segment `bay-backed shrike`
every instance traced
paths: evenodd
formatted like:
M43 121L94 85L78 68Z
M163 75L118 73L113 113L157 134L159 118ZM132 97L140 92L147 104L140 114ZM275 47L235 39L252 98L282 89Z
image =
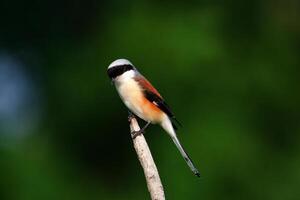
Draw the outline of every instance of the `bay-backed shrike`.
M170 135L173 141L190 168L196 176L200 177L200 173L196 168L188 155L183 148L178 139L175 131L176 127L174 122L180 125L170 108L159 93L145 77L140 74L133 64L129 61L125 59L118 59L110 64L107 70L108 75L111 79L115 86L121 98L124 103L129 109L132 112L140 118L146 121L148 123L139 131L133 133L133 138L142 133L143 133L150 123L156 124L160 124L165 131Z

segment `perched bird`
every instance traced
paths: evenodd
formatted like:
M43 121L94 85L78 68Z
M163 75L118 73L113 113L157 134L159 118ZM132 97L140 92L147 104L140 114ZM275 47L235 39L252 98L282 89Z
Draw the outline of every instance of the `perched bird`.
M114 84L122 100L127 107L132 112L140 118L146 121L148 123L139 131L134 133L134 137L144 132L147 127L151 124L159 124L171 137L176 146L192 171L196 176L201 177L199 172L194 165L192 161L180 143L176 135L175 129L176 129L174 122L180 125L180 124L176 119L173 113L160 94L152 85L136 68L131 62L125 59L118 59L110 64L107 70L108 75Z

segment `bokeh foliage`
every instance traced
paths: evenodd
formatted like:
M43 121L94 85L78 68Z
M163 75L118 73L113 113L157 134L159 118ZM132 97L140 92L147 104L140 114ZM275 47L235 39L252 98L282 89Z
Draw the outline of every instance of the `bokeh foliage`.
M183 125L178 132L179 137L201 172L202 178L198 179L192 175L169 138L159 127L153 126L147 130L146 137L161 175L167 199L298 199L300 179L300 132L299 53L300 37L299 12L300 4L297 0L255 1L155 1L75 1L17 1L1 1L0 64L2 55L21 64L18 69L31 84L30 97L18 112L23 112L21 120L9 123L13 128L6 127L7 115L0 110L0 191L1 199L14 199L18 200L37 199L149 199L142 171L132 147L127 120L127 112L106 74L106 68L115 58L128 58L157 87ZM6 98L0 90L0 100ZM33 120L23 121L31 115ZM24 98L19 98L20 102L25 102ZM22 131L15 131L16 126Z

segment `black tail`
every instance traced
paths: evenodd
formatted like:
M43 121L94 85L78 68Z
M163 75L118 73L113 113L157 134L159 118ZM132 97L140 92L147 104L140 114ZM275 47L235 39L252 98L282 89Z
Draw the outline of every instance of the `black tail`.
M177 137L175 136L173 136L172 139L178 149L185 160L193 173L197 176L200 177L200 174L196 167L194 165L191 159L182 146L179 141Z

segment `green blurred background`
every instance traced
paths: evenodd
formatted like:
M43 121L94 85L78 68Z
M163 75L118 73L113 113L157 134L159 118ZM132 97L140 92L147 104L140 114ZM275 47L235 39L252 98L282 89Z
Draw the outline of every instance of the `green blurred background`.
M300 3L296 0L261 1L257 0L205 1L128 1L114 0L101 2L94 0L60 1L54 0L34 1L2 0L0 7L0 200L67 199L81 200L112 199L149 199L143 173L133 148L127 121L127 110L119 98L106 73L107 66L116 58L128 58L157 87L183 125L178 131L179 137L202 174L200 180L191 173L170 139L160 127L152 126L147 130L146 138L151 149L163 182L167 199L279 199L300 199L300 95L299 91L300 41Z

